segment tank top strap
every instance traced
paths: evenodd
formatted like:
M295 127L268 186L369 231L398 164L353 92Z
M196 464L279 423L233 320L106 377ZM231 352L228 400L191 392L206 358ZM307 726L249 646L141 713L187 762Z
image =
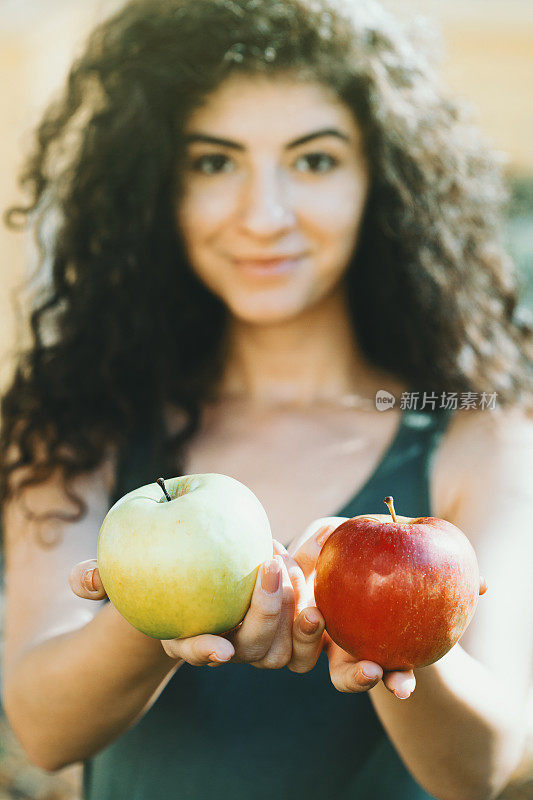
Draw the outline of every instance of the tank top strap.
M439 409L434 411L421 411L405 410L403 413L401 428L403 435L400 442L402 447L405 447L406 443L419 442L423 441L425 446L428 451L434 451L445 432L453 415L453 411L449 409Z
M410 411L405 422L412 441L419 437L418 444L420 451L417 474L419 483L420 510L418 516L435 516L431 494L431 480L435 456L439 445L448 427L453 416L453 409L441 409L425 414ZM424 415L426 418L425 423L421 422Z
M383 500L388 495L394 495L397 513L404 516L431 516L432 504L430 494L430 479L434 454L452 416L452 412L446 408L433 411L417 411L404 409L397 432L390 447L374 472L361 489L337 515L349 517L369 513L387 513Z

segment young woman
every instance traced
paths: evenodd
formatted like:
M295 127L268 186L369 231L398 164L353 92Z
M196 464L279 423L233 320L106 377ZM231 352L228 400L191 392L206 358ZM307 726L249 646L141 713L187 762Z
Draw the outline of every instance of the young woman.
M84 760L84 796L93 800L226 797L231 798L494 798L519 762L524 741L523 711L532 653L531 589L533 425L531 418L531 331L518 320L514 271L500 245L501 184L493 159L454 101L447 97L416 40L375 5L271 0L141 0L130 4L95 31L70 76L64 96L44 117L24 178L33 195L21 213L49 235L41 237L43 264L52 267L48 291L37 299L31 317L33 341L2 400L0 484L7 577L3 702L10 722L32 761L49 771ZM273 557L261 566L249 611L239 627L226 635L160 642L134 630L105 598L94 557L100 524L115 498L158 477L207 472L229 473L250 487L266 507L275 540ZM341 518L384 510L383 497L394 494L399 514L448 518L469 536L489 587L466 634L442 660L414 672L384 672L380 664L355 661L329 640L311 595L313 568L321 544ZM397 401L384 413L376 396Z

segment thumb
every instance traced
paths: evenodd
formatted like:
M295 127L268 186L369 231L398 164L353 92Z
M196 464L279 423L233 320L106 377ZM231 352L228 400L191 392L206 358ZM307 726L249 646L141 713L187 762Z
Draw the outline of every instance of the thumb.
M171 657L177 659L182 659L189 664L195 666L207 665L214 666L227 662L235 655L235 649L232 643L223 637L210 634L201 634L195 636L182 639L161 640L164 651Z
M72 569L69 575L69 584L72 591L78 596L85 599L100 600L107 596L99 573L96 559L90 559L78 563Z
M315 568L317 559L322 547L329 536L338 526L348 519L344 517L325 517L314 521L306 530L301 538L291 547L289 551L294 559L301 568L306 579L309 577Z

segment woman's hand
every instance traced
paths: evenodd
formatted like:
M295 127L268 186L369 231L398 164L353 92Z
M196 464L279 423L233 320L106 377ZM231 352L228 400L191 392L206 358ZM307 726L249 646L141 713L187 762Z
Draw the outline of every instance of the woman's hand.
M323 647L328 656L331 681L337 690L343 692L359 692L369 690L381 680L389 691L400 699L406 699L415 690L416 680L412 670L384 672L381 666L371 661L359 661L336 645L325 631L317 655ZM301 583L299 596L311 606L315 606L314 595L314 585L316 562L322 546L329 536L346 518L330 517L317 520L311 524L288 552L283 547L283 556L292 575L299 571L298 579ZM302 625L299 621L303 614L321 622L318 629L324 630L324 620L317 607L309 607L302 611L295 621L295 640ZM287 666L295 671L308 671L314 664L303 663L295 665L294 661Z
M305 589L305 582L300 567L295 563L289 565L281 554L286 554L285 547L273 540L273 558L264 562L259 569L249 609L241 623L223 635L203 634L183 639L161 640L163 649L170 656L196 666L206 665L215 666L228 662L247 663L262 669L276 669L292 663L306 665L306 671L314 666L320 652L323 629L323 620L316 609L310 609L311 621L319 615L318 624L311 625L303 617L294 628L295 609L303 608L305 603L299 592ZM106 596L95 559L79 562L71 571L69 581L72 591L78 596L86 599L103 600Z

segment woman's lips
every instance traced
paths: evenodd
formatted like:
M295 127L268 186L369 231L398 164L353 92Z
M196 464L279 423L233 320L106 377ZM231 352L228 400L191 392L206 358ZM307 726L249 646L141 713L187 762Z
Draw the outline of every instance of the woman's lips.
M234 263L239 270L245 274L253 276L274 276L284 274L296 268L303 258L303 256L298 256L294 257L254 260L234 259Z

